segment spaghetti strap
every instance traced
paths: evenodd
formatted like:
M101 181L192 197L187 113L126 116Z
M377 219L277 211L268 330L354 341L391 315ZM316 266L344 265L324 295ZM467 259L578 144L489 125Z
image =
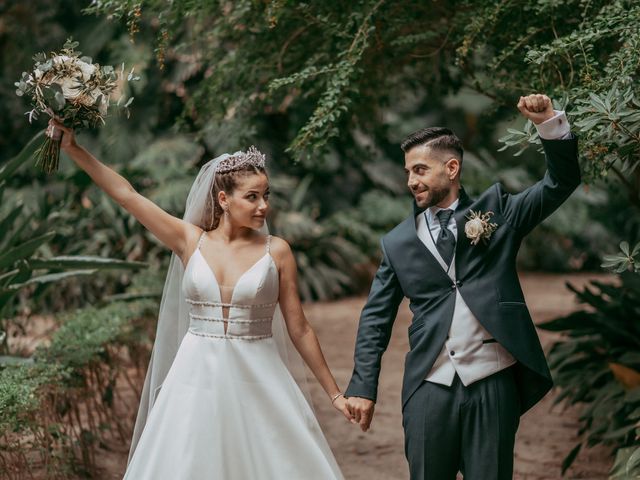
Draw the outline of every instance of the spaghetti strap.
M270 249L271 235L269 235L267 236L266 245L266 253L269 254L270 254Z
M203 231L200 236L197 244L197 248L200 249L201 245L205 235L206 231L203 230Z

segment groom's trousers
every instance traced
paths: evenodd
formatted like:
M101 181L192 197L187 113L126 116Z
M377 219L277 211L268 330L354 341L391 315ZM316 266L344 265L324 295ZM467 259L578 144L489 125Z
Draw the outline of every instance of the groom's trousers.
M513 473L513 455L515 436L519 424L520 412L519 398L514 377L514 368L510 367L465 387L457 375L451 387L425 381L407 402L403 411L403 425L405 433L405 453L409 463L411 480L455 480L458 471L462 472L465 480L511 480Z

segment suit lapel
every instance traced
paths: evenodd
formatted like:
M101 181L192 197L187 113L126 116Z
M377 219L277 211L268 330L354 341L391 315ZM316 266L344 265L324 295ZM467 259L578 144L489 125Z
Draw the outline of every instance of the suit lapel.
M456 257L458 257L458 253L465 250L470 244L464 232L464 228L469 207L473 202L466 193L466 191L461 187L458 205L454 213L454 218L456 222L457 229L456 250Z
M411 218L407 220L407 225L411 227L408 232L415 250L418 254L428 262L429 266L429 271L440 274L449 282L451 281L448 275L440 262L427 247L418 236L416 225L416 215L424 213L425 209L422 209L417 206L414 199L413 204L413 214Z
M460 195L460 201L454 214L457 227L456 258L456 278L460 278L461 269L468 266L469 256L471 252L472 246L470 241L465 234L465 225L468 219L466 218L469 212L469 208L473 204L473 200L467 195L463 188L461 188Z

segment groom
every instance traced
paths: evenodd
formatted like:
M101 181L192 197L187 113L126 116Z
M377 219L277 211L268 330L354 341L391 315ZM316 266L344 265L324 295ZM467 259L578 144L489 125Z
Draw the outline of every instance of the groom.
M576 140L570 132L564 112L554 111L550 99L544 95L530 95L519 99L518 110L536 125L546 155L547 171L543 179L519 194L509 194L497 183L475 199L469 198L460 184L463 153L461 142L450 129L434 127L412 133L402 144L409 189L414 197L414 213L382 238L382 260L360 319L356 342L354 371L346 395L351 412L364 431L368 429L373 415L382 355L387 347L400 301L407 296L414 316L408 331L410 350L406 357L402 393L403 425L405 433L405 450L412 480L454 480L459 470L467 480L499 480L512 478L514 442L520 415L537 403L552 387L552 379L520 286L516 269L516 256L523 238L568 198L580 182Z

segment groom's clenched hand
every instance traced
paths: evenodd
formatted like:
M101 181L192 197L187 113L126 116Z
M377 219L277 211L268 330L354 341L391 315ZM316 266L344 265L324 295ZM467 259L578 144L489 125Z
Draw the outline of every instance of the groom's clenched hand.
M524 97L520 97L517 107L524 117L530 120L537 125L551 118L555 115L552 103L548 96L540 94L533 94Z
M349 397L347 400L347 407L351 413L356 422L360 424L361 429L366 432L369 428L374 414L375 404L372 400L359 397Z

